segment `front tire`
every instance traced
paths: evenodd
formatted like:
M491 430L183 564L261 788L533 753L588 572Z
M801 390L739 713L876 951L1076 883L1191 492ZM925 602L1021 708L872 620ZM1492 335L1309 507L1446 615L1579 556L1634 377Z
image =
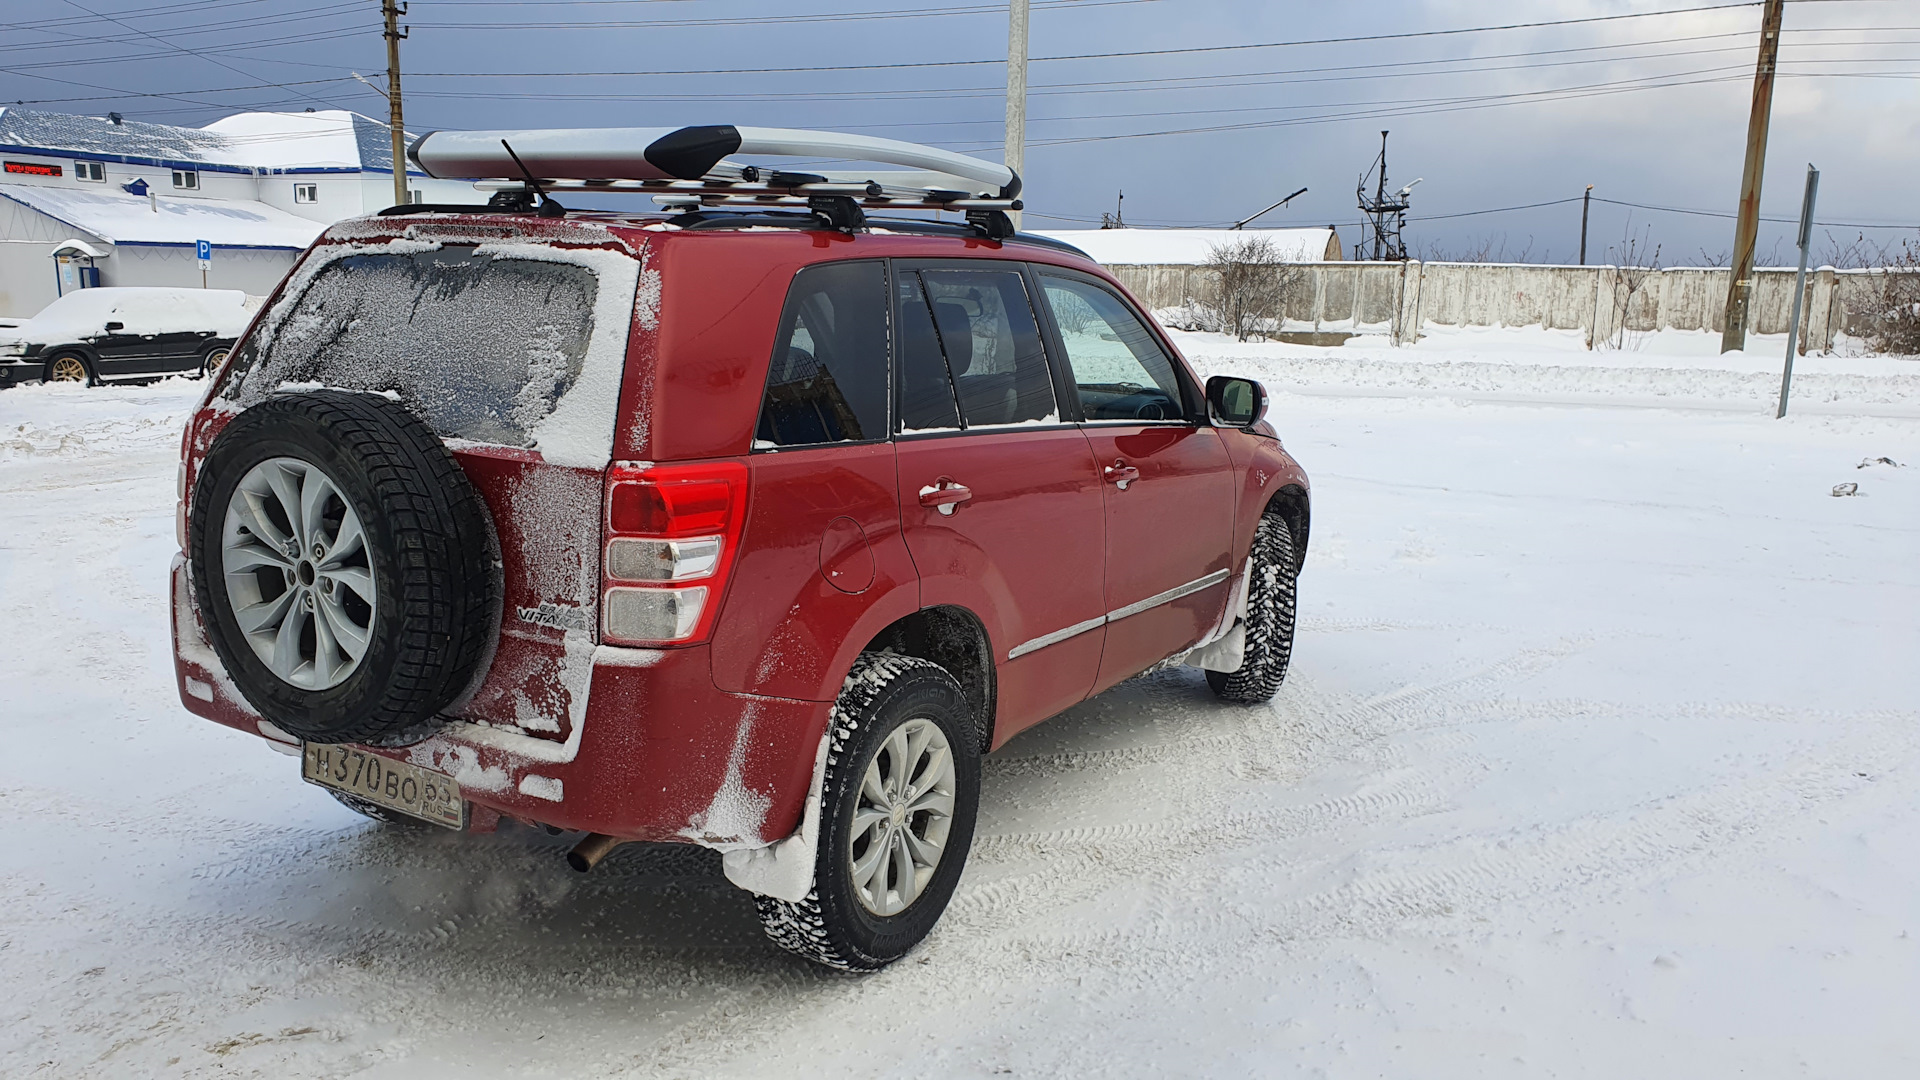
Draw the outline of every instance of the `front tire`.
M1218 697L1234 703L1255 704L1271 700L1284 681L1289 664L1295 625L1296 580L1298 565L1288 525L1279 514L1268 512L1259 520L1251 548L1246 613L1243 624L1245 638L1242 666L1235 672L1206 671L1207 682Z
M778 946L815 962L841 970L872 971L899 959L927 935L943 912L959 880L973 834L978 805L980 761L975 722L961 687L946 670L926 659L870 652L857 660L832 711L813 889L798 903L760 896L755 899L765 934Z
M60 353L46 359L43 374L43 382L51 383L74 382L91 385L95 382L91 366L84 357L75 353Z

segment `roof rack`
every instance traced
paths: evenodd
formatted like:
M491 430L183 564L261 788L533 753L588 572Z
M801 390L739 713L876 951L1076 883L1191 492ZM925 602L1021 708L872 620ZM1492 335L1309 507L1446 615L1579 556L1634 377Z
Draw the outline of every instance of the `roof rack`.
M826 218L837 228L859 228L863 208L965 211L970 222L992 234L1012 231L992 217L1023 208L1020 176L1007 166L919 144L865 136L796 129L726 126L674 128L539 129L514 131L428 132L413 143L406 155L430 177L477 177L476 188L525 199L545 190L648 193L668 209L800 207ZM900 167L894 170L785 171L726 160L736 154L861 161Z

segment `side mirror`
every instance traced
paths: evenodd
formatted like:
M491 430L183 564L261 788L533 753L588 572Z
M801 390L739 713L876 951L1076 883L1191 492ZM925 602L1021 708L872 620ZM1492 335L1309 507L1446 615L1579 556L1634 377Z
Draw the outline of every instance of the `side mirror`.
M1238 377L1217 375L1208 379L1205 387L1210 419L1219 427L1250 428L1264 417L1267 406L1267 398L1263 388L1257 381Z
M108 321L104 327L105 331L110 332L116 332L124 329L124 323L117 321Z

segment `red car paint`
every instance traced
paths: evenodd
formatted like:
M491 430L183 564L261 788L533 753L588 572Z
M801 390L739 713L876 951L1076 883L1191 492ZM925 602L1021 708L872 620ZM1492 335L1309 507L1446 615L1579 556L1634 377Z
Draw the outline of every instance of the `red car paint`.
M815 230L677 231L652 218L576 212L561 220L499 215L372 218L335 225L302 262L334 245L400 237L626 249L644 266L627 351L611 460L603 471L551 465L538 452L460 444L454 454L491 509L502 557L506 599L496 653L484 678L442 731L416 746L371 752L462 773L477 828L495 813L623 838L753 846L783 838L796 827L831 704L856 656L900 621L936 607L983 632L990 666L977 681L991 745L1204 639L1222 623L1259 516L1272 498L1292 500L1296 543L1306 543L1307 478L1272 435L1195 423L1063 423L757 451L753 442L781 312L797 272L840 259L991 260L1066 268L1127 296L1112 277L1078 253L1036 243L873 231L854 235ZM747 496L699 629L687 643L646 649L606 644L597 621L607 532L609 479L643 467L744 470ZM172 572L177 681L183 706L218 723L275 738L220 670L194 604L183 556ZM215 407L223 371L183 438L183 507L202 458L231 413ZM1036 648L1045 636L1210 577L1187 594ZM1187 381L1199 386L1170 339L1140 316ZM757 811L742 829L739 806Z

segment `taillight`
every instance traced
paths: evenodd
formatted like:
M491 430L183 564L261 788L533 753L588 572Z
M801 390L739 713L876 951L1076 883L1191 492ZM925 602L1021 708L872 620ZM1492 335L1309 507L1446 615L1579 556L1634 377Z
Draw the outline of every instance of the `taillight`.
M633 645L691 644L708 636L719 606L719 593L737 551L745 522L747 469L737 461L689 465L645 466L614 465L607 473L602 611L603 636L608 642Z

